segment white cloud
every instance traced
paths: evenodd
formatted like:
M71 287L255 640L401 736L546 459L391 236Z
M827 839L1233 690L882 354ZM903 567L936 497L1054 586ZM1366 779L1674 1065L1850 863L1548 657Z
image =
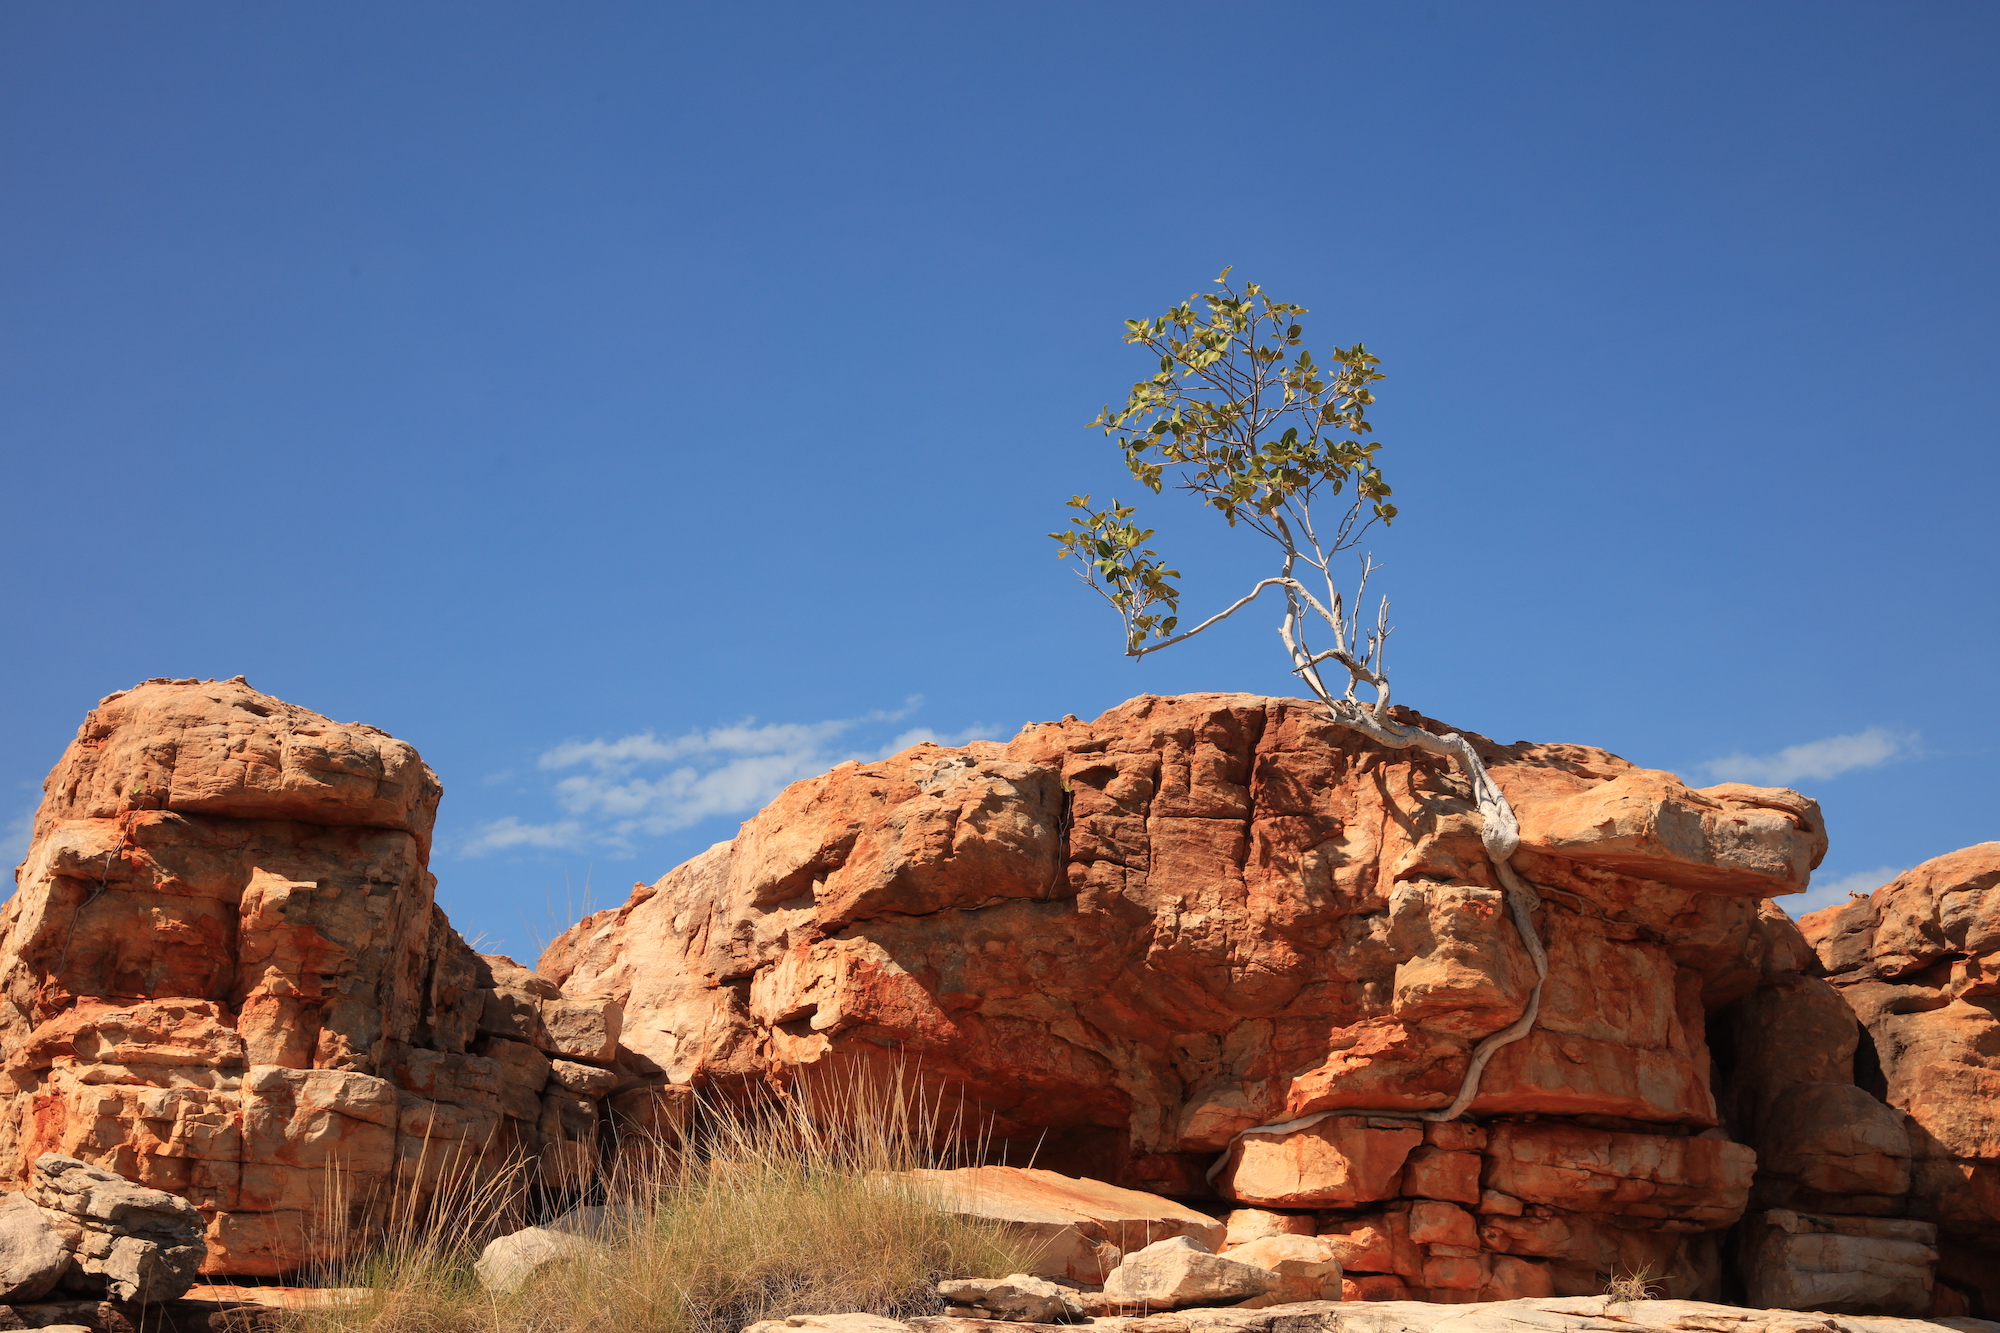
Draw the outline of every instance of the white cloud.
M559 849L595 846L631 852L634 838L662 836L722 815L747 815L763 807L790 783L822 773L844 761L878 759L924 741L952 746L994 734L991 728L976 726L950 737L922 727L904 731L880 747L854 746L852 732L903 719L922 704L915 696L900 709L811 723L759 723L755 720L664 738L649 730L611 739L565 742L540 755L537 766L546 773L574 769L554 782L550 795L569 817L546 823L528 823L512 816L483 825L461 850L474 856L519 847Z
M1866 895L1888 883L1904 872L1899 868L1886 865L1833 878L1827 878L1816 874L1803 895L1779 899L1780 903L1794 919L1825 907L1845 903L1852 894Z
M547 824L525 824L512 815L481 825L475 835L461 847L462 854L476 856L513 847L566 848L585 845L588 840L580 823L574 820Z
M1738 753L1711 761L1704 766L1713 777L1721 781L1734 781L1773 785L1788 785L1801 779L1824 780L1855 769L1871 767L1914 752L1920 739L1915 733L1900 734L1879 726L1855 733L1787 747L1772 754L1758 756Z

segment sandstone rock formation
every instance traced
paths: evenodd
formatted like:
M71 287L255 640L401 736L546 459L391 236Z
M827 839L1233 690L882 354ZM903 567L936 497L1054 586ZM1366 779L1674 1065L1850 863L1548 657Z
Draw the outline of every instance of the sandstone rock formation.
M1454 1301L1599 1291L1610 1277L1646 1267L1676 1295L1719 1290L1718 1234L1745 1210L1755 1154L1725 1133L1705 1030L1710 1017L1762 989L1801 985L1812 954L1767 896L1801 889L1826 844L1816 805L1794 792L1728 784L1699 790L1586 746L1474 743L1523 824L1517 868L1545 898L1536 920L1553 960L1536 1030L1493 1060L1467 1123L1426 1126L1392 1116L1448 1103L1474 1043L1521 1013L1534 972L1507 922L1468 791L1444 761L1376 748L1296 700L1203 695L1137 699L1097 719L1032 726L1010 742L919 748L792 786L739 834L567 932L542 958L540 972L569 988L615 995L625 1006L625 1068L660 1088L811 1080L900 1061L949 1094L1015 1158L1185 1198L1314 1216L1313 1229L1336 1238L1356 1292ZM1803 1078L1774 1078L1772 1099Z
M1097 719L1032 726L1008 743L921 747L794 785L739 834L565 934L535 969L468 949L434 905L426 854L439 785L407 744L261 695L239 681L151 681L95 709L53 774L0 936L0 1188L34 1188L35 1159L56 1152L187 1200L204 1222L206 1272L275 1275L365 1235L392 1199L420 1203L451 1170L527 1160L546 1189L575 1192L600 1166L601 1145L683 1135L700 1089L837 1087L851 1073L917 1077L1001 1158L1075 1173L997 1165L924 1175L946 1205L977 1206L1051 1241L1043 1274L1094 1285L1144 1248L1176 1235L1275 1276L1269 1301L1338 1283L1349 1299L1456 1303L1585 1295L1642 1270L1665 1292L1866 1313L1999 1312L2000 843L1954 852L1798 930L1768 897L1801 888L1826 845L1815 805L1797 793L1729 784L1698 790L1586 746L1474 743L1523 823L1516 868L1544 899L1535 923L1552 961L1534 1032L1495 1058L1464 1121L1424 1124L1411 1113L1450 1102L1475 1043L1520 1015L1535 974L1507 920L1463 782L1441 760L1375 748L1296 701L1231 694L1136 700ZM33 1288L55 1264L18 1194L0 1201L0 1278ZM61 1264L95 1245L105 1294L143 1288L131 1254L73 1217Z
M1954 1293L2000 1314L2000 842L1985 842L1926 861L1868 897L1818 911L1800 922L1833 989L1862 1024L1859 1049L1850 1044L1855 1081L1898 1112L1836 1126L1841 1106L1787 1108L1812 1121L1787 1138L1787 1168L1806 1190L1850 1189L1864 1207L1827 1210L1913 1218L1898 1231L1882 1226L1877 1248L1886 1264L1934 1229L1943 1260L1940 1274ZM1842 1233L1839 1242L1851 1250L1856 1236Z
M206 1220L207 1272L275 1274L335 1251L395 1196L420 1195L452 1167L535 1153L552 1185L574 1178L596 1160L596 1098L610 1091L619 1012L611 1001L567 994L509 959L474 955L434 905L426 857L440 786L411 747L370 726L338 723L253 690L241 681L152 681L106 700L91 713L46 783L32 844L0 921L0 1047L11 1094L0 1109L0 1186L21 1187L40 1153L61 1152L187 1199Z

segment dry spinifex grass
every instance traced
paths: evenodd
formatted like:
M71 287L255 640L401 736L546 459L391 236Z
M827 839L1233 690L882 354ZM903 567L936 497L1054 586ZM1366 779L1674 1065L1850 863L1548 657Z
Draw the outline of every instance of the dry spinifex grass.
M521 1178L490 1178L442 1191L420 1217L397 1217L369 1257L327 1273L327 1285L366 1287L373 1295L363 1304L301 1314L307 1333L566 1333L609 1328L634 1333L735 1333L750 1322L793 1314L864 1310L891 1315L935 1312L941 1307L931 1288L944 1277L1000 1275L1029 1269L1033 1253L995 1224L939 1211L934 1201L895 1173L944 1164L934 1115L894 1089L885 1094L851 1091L807 1105L791 1098L748 1106L704 1105L690 1153L627 1153L605 1187L606 1202L620 1223L602 1237L602 1245L545 1268L514 1295L496 1297L480 1289L471 1267L485 1241L519 1215Z

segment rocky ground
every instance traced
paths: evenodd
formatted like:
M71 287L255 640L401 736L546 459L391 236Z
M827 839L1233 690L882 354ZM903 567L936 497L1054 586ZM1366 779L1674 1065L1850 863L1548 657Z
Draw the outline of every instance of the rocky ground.
M1121 1333L1938 1333L1945 1327L1960 1333L1996 1333L2000 1324L1959 1316L1933 1320L1751 1309L1693 1301L1645 1299L1626 1300L1602 1295L1453 1304L1418 1302L1307 1302L1256 1309L1199 1308L1133 1317L1094 1318L1083 1324L1031 1324L951 1316L896 1321L865 1314L797 1317L750 1326L754 1333L786 1333L794 1328L809 1333L1005 1333L1031 1329L1038 1333L1072 1333L1081 1328L1117 1330Z

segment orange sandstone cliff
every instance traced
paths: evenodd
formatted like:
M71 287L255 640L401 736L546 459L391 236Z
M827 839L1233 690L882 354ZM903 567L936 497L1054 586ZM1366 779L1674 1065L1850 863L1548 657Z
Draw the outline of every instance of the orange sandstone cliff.
M622 1134L681 1113L694 1089L794 1088L877 1070L923 1081L999 1157L1160 1192L1211 1213L1261 1209L1260 1227L1334 1238L1354 1297L1446 1300L1599 1292L1611 1278L1649 1271L1672 1294L1861 1313L2000 1314L2000 1149L1996 1146L2000 843L1954 852L1799 930L1770 898L1801 889L1826 846L1817 806L1799 793L1729 784L1697 790L1588 746L1474 743L1523 824L1516 869L1534 887L1551 968L1532 1033L1494 1058L1464 1119L1433 1125L1409 1117L1453 1098L1474 1045L1521 1014L1535 973L1506 913L1463 780L1440 760L1376 747L1295 700L1229 694L1136 699L1096 719L1031 726L1010 742L919 748L795 784L737 834L564 934L533 970L470 950L434 905L426 854L440 785L407 743L264 696L241 681L151 681L94 709L54 772L0 929L0 1187L18 1188L37 1154L57 1150L186 1197L204 1216L210 1273L284 1274L453 1167L527 1161L554 1201L575 1197Z

